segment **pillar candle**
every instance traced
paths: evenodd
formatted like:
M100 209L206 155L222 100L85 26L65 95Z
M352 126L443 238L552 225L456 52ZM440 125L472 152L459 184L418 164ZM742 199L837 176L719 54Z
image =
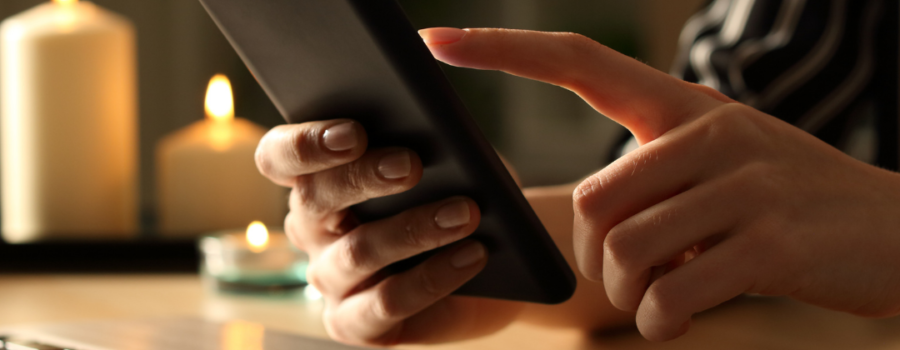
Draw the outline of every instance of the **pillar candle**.
M137 233L137 175L135 39L134 28L128 20L90 3L73 0L57 0L51 3L45 3L3 21L0 27L0 112L2 135L2 233L7 241L21 242L50 238L127 237Z
M224 76L218 74L210 82L207 93L206 106L207 117L169 135L160 142L157 149L158 212L161 233L171 236L189 236L211 231L243 227L248 221L259 220L270 226L281 226L286 212L287 199L286 190L272 183L258 172L255 165L254 154L257 145L265 133L264 129L245 119L234 117L233 98L229 80Z

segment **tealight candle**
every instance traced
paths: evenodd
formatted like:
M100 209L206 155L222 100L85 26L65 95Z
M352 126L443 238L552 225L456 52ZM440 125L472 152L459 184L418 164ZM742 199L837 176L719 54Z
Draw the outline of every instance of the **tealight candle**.
M269 232L263 223L256 221L249 225L246 231L230 231L204 237L200 241L200 249L204 256L203 269L204 274L215 279L224 289L251 290L281 289L299 287L306 285L306 270L308 266L308 256L293 246L283 232Z

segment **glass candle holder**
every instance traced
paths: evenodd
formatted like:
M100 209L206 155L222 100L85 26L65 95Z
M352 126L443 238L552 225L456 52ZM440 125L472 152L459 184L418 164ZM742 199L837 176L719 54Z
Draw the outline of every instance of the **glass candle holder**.
M271 233L265 232L264 236L258 232L254 235L254 222L246 233L237 230L233 231L220 232L200 238L199 247L203 255L202 272L205 276L213 280L220 289L235 291L278 291L295 289L307 285L306 272L309 262L308 255L294 247L283 232L275 231Z

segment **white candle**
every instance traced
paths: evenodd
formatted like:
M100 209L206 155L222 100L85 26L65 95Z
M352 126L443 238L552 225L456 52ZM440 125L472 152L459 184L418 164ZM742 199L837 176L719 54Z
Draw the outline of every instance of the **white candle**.
M137 233L137 175L135 37L132 24L126 19L90 3L73 0L55 0L6 19L0 26L0 113L2 121L2 227L5 240L22 242L45 238L124 237Z
M206 101L207 118L192 124L166 137L159 143L157 151L157 170L160 228L164 234L177 236L194 235L209 231L240 227L253 220L260 220L271 226L281 226L286 212L286 191L268 180L258 173L254 160L256 146L265 133L264 129L244 119L235 118L230 84L225 76L218 75L210 81Z

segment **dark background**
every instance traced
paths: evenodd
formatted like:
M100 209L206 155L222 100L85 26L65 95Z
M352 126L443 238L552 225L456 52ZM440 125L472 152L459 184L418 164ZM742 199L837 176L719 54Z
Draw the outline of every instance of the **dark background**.
M237 115L251 120L267 128L282 123L282 119L196 0L96 0L97 4L130 18L137 28L138 38L140 113L141 205L144 229L155 225L154 150L159 138L204 117L203 100L208 80L215 73L227 73L234 85ZM623 129L595 112L569 91L495 72L475 71L444 66L446 73L490 140L513 163L527 186L556 184L576 180L602 167L605 156ZM471 27L503 27L538 30L578 32L664 71L668 70L681 26L705 1L701 0L633 0L399 0L416 28L436 26ZM0 0L0 20L42 3L35 0Z

